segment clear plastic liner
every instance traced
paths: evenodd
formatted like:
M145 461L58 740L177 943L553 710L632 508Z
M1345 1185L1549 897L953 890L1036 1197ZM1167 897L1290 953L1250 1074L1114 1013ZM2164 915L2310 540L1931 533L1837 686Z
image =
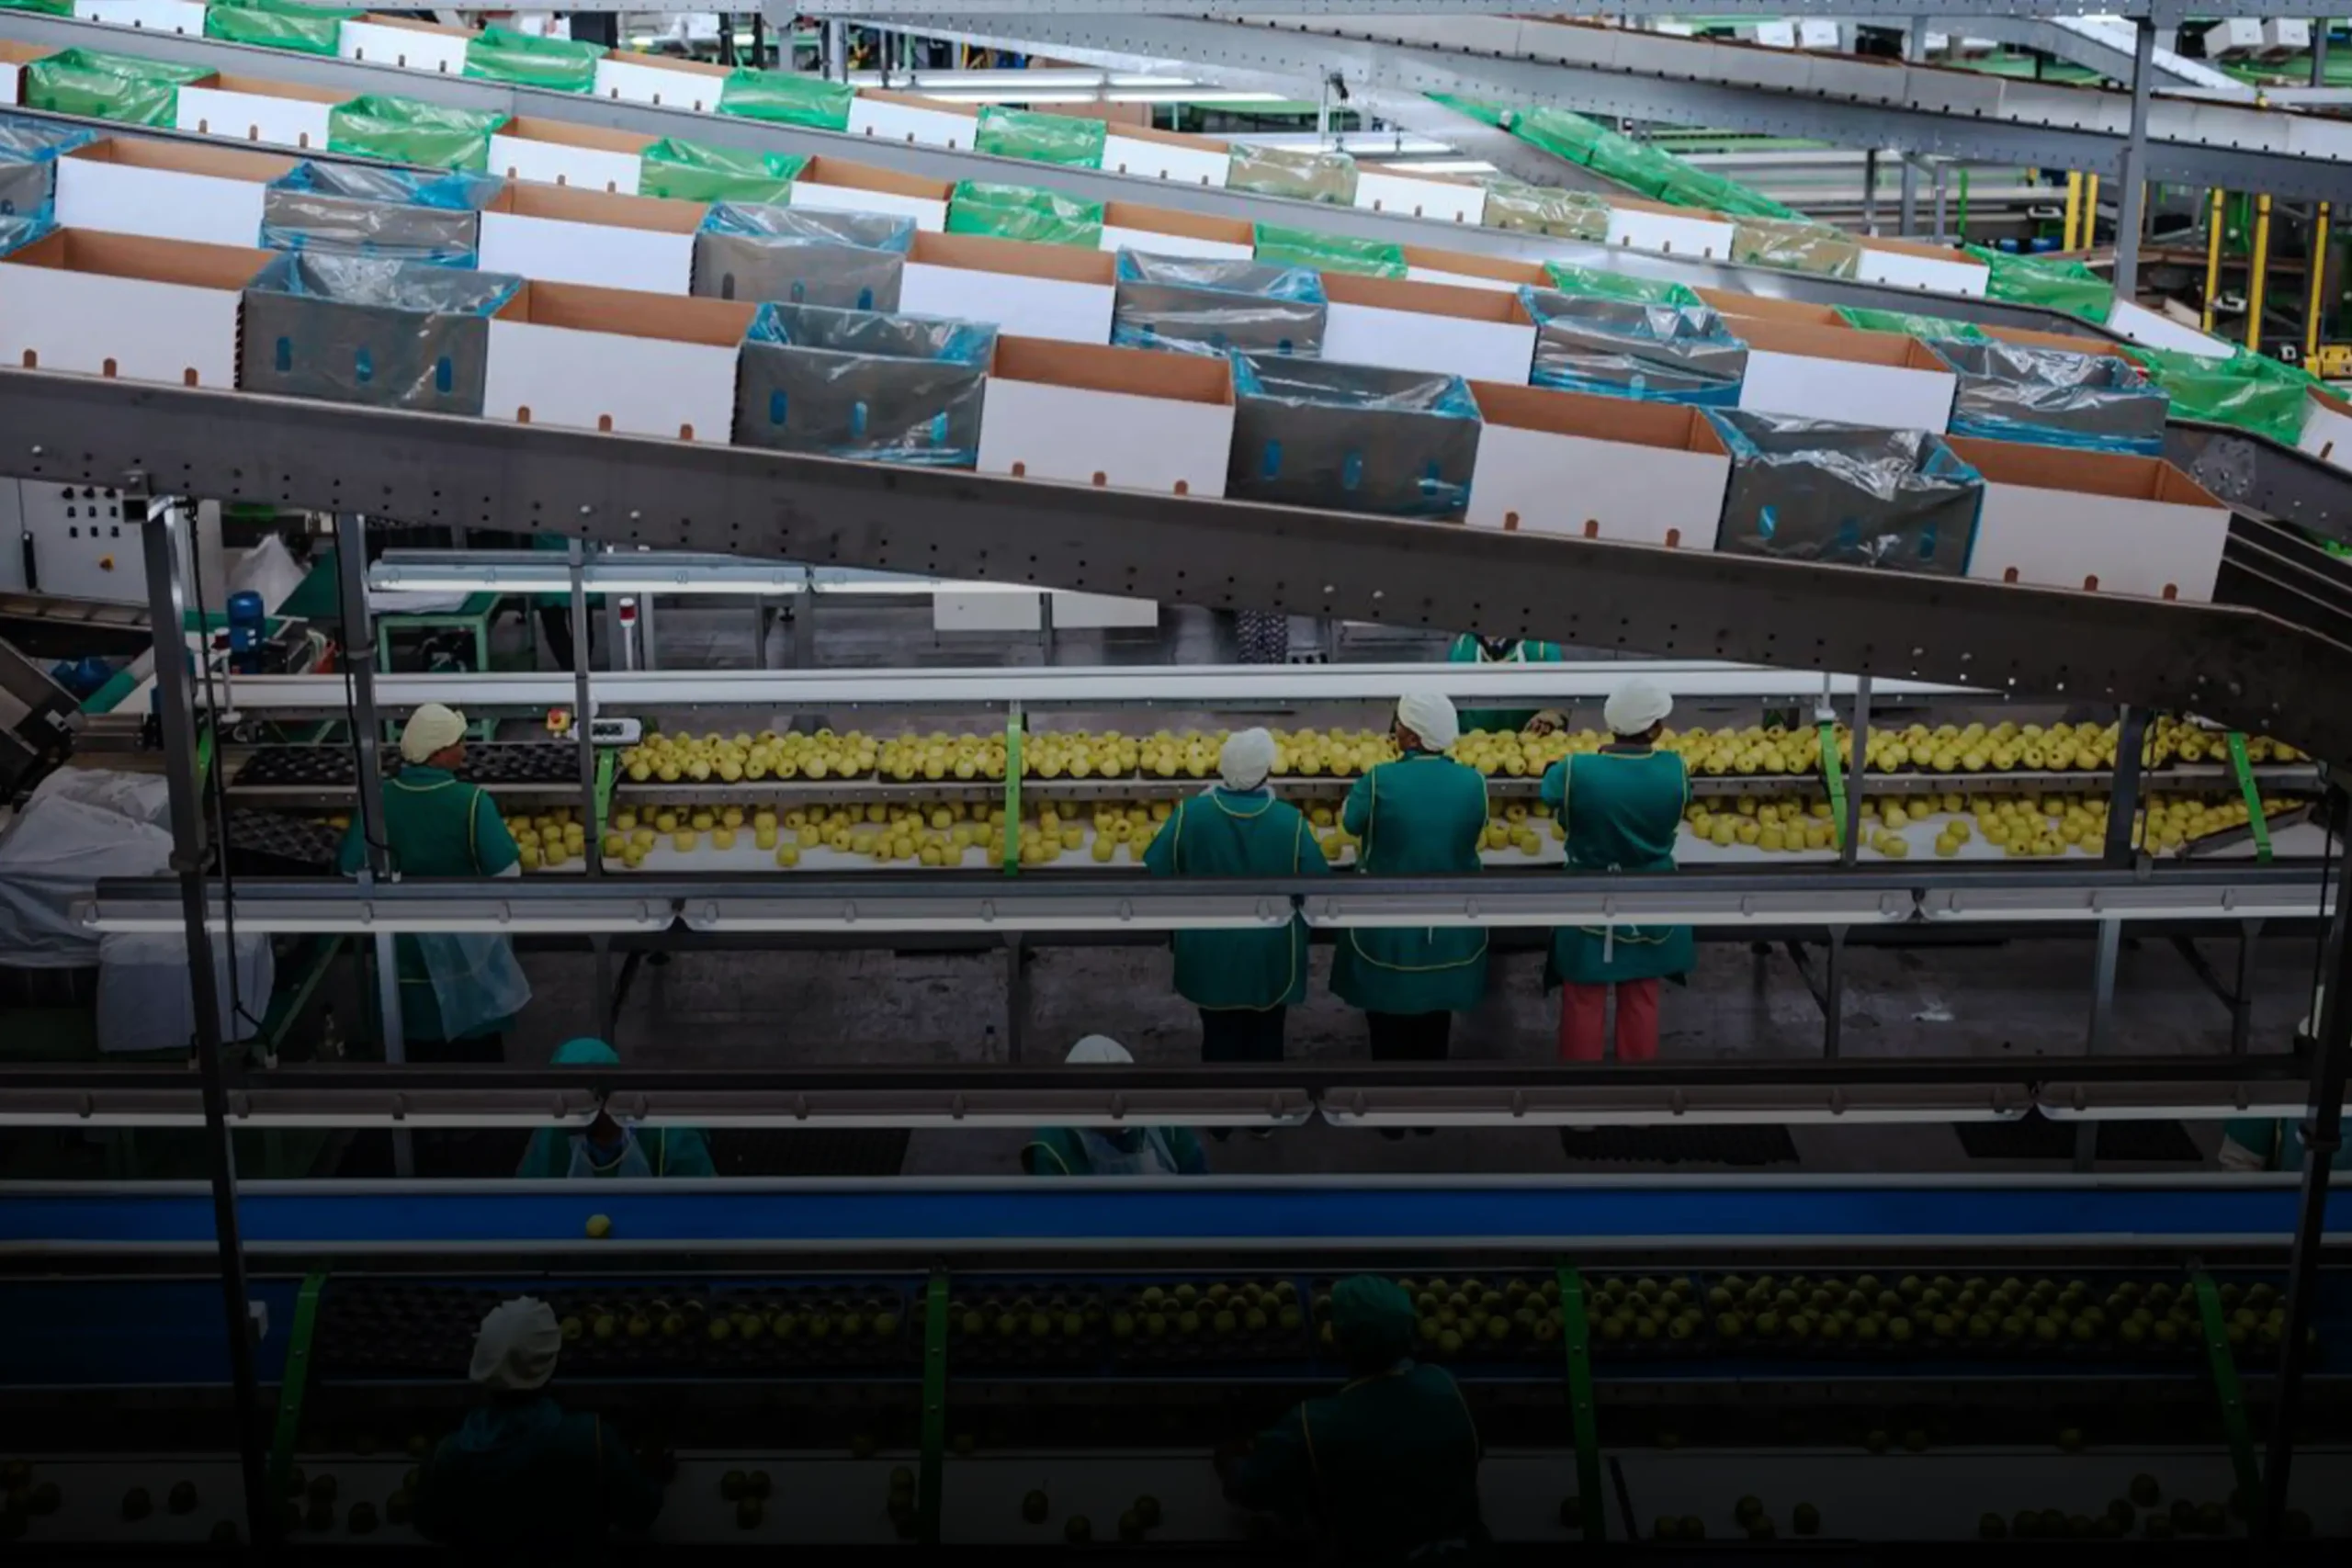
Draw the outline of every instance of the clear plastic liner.
M1888 333L1927 340L1940 339L1982 340L1985 335L1981 329L1970 321L1910 312L1849 306L1837 308L1838 315L1850 326L1860 330Z
M13 159L0 153L0 220L44 220L53 206L53 165L50 160Z
M780 204L788 203L792 183L803 173L809 159L802 155L757 152L666 139L649 144L640 154L639 194L699 202L728 201Z
M1329 308L1319 275L1312 270L1245 260L1166 256L1123 249L1118 254L1111 343L1116 345L1216 355L1232 351L1318 357Z
M50 226L45 210L41 212L11 214L0 213L0 258L12 252L43 236Z
M1747 347L1710 307L1530 288L1520 290L1523 307L1538 325L1530 380L1532 385L1625 398L1708 407L1732 407L1737 400L1747 367Z
M457 172L432 174L369 166L306 161L266 187L259 243L270 249L367 255L445 266L474 266L479 246L479 213L503 187L496 178Z
M1238 141L1231 144L1227 188L1267 195L1346 206L1354 202L1357 179L1356 163L1344 152L1293 150Z
M1707 414L1732 455L1733 467L1716 548L1721 551L1954 577L1964 575L1973 547L1983 489L1982 477L1937 435L1924 431L1894 431L1751 412L1724 410Z
M526 34L491 24L466 47L464 74L468 77L582 95L593 91L597 62L606 51L604 46L583 41Z
M1472 395L1460 377L1272 355L1233 355L1237 407L1227 492L1232 498L1386 515L1442 519L1460 518L1466 505L1482 421Z
M979 111L974 142L976 152L1096 170L1102 167L1107 138L1107 126L1102 120L1082 116L1043 113L991 105Z
M995 326L959 321L770 302L761 307L742 346L734 434L737 444L777 450L936 467L975 466L986 378L994 355Z
M220 40L332 57L338 52L341 22L365 15L364 8L300 5L292 0L216 0L206 8L205 36Z
M1966 436L2154 456L2162 453L2170 400L2129 363L2117 355L2071 352L1990 339L1930 341L1928 346L1959 374L1951 432Z
M25 108L166 129L175 124L178 86L211 74L210 69L98 51L66 49L22 66L18 96Z
M854 91L846 83L833 83L815 75L768 70L740 69L732 73L722 85L718 112L769 122L839 131L846 130Z
M1482 221L1484 226L1592 243L1607 242L1611 208L1604 198L1593 193L1531 185L1499 176L1485 182L1487 194Z
M299 252L276 256L244 291L240 386L253 391L364 404L479 416L481 412L490 319L522 285L518 277L375 257Z
M0 111L0 160L33 162L47 162L96 140L96 133L85 129Z
M895 310L899 299L904 267L916 226L911 219L899 216L808 209L762 204L722 202L712 205L695 236L692 293L711 298L829 306L862 310Z
M1786 220L1766 217L1744 217L1734 225L1733 259L1736 264L1770 266L1840 278L1852 278L1858 275L1861 248L1859 239L1829 225L1804 220Z
M487 169L490 139L510 118L502 112L467 110L415 99L370 94L336 106L329 115L329 150L424 167L483 171Z
M1307 267L1318 272L1336 271L1399 280L1408 276L1408 265L1401 245L1393 243L1327 234L1312 231L1261 223L1253 226L1253 255L1258 261L1280 265Z
M1033 243L1064 244L1091 250L1099 249L1104 220L1104 204L1039 187L988 182L959 181L953 188L944 227L946 232L977 234Z

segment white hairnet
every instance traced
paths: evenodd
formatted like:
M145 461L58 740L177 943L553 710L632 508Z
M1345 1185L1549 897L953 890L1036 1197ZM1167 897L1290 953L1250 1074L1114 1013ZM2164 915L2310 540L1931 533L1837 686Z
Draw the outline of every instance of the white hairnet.
M1072 1047L1066 1059L1069 1065L1113 1065L1132 1064L1132 1055L1120 1043L1105 1036L1097 1034L1084 1037Z
M500 1391L528 1391L543 1386L553 1373L562 1344L562 1334L552 1308L537 1298L522 1297L501 1303L482 1319L471 1359L470 1376L474 1382Z
M1636 677L1619 685L1607 699L1604 708L1604 721L1611 733L1625 736L1640 735L1664 720L1672 713L1673 700L1664 688L1647 678Z
M1276 758L1275 743L1270 733L1261 727L1232 733L1220 749L1219 768L1221 780L1227 786L1237 791L1257 790L1272 772Z
M1451 699L1441 694L1425 692L1408 693L1397 703L1397 717L1403 726L1419 738L1424 746L1433 750L1444 750L1459 739L1459 722L1455 707Z
M428 703L417 708L406 723L401 737L401 751L404 761L412 764L424 764L435 754L465 741L468 722L462 713L437 703Z

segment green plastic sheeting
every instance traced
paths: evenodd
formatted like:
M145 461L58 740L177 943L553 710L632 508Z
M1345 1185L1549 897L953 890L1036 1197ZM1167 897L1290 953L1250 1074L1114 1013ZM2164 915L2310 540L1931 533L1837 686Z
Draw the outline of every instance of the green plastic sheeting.
M1544 265L1554 288L1567 294L1679 308L1702 306L1704 302L1690 288L1679 282L1645 278L1555 262Z
M807 168L807 156L757 152L666 139L650 145L641 152L639 194L705 203L722 201L787 205L793 181Z
M1103 205L1036 187L969 181L957 183L953 190L944 228L948 233L975 234L1035 243L1071 245L1088 249L1100 249L1104 215Z
M1855 237L1832 226L1809 220L1759 217L1740 219L1735 225L1732 258L1736 264L1776 267L1838 278L1852 278L1858 275L1861 248Z
M0 0L0 11L15 10L64 17L70 17L73 13L72 0Z
M23 66L19 92L23 107L152 127L169 128L175 124L178 86L213 73L206 67L174 64L115 53L70 49Z
M2034 305L2067 313L2103 325L2113 308L2114 297L2110 285L2081 263L2011 254L1973 245L1963 247L1969 255L1984 262L1991 271L1986 293L1995 299Z
M2291 448L2298 444L2308 411L2308 393L2314 383L2305 372L2266 356L2240 350L2225 360L2134 344L2130 354L2144 362L2151 379L2168 395L2176 416L2226 424L2263 435Z
M220 40L326 56L337 54L342 20L365 14L361 9L304 6L287 0L222 0L207 7L205 36Z
M1389 243L1340 237L1287 227L1261 224L1254 226L1253 254L1256 261L1388 278L1405 278L1408 267L1401 246Z
M501 113L469 111L398 96L373 95L355 98L332 109L329 123L329 150L429 167L487 171L490 137L510 118Z
M1572 111L1549 107L1526 108L1442 94L1430 94L1433 100L1466 116L1510 132L1517 139L1562 159L1591 168L1636 192L1671 205L1711 209L1733 217L1803 218L1801 213L1725 176L1700 169L1674 154Z
M1089 169L1102 168L1108 130L1104 121L1081 117L1047 114L991 106L980 109L973 149L981 153Z
M846 130L854 92L848 85L795 73L743 69L733 72L723 85L718 107L720 113L767 122L840 131Z
M605 51L602 45L527 35L492 25L467 45L465 76L555 91L585 94L594 90L596 63Z
M1606 243L1611 208L1605 199L1591 193L1533 186L1509 179L1493 179L1487 183L1487 195L1482 221L1485 226L1593 243Z
M1356 186L1355 162L1344 152L1295 151L1237 142L1231 146L1227 186L1229 189L1344 206L1353 204Z
M1856 307L1839 307L1837 311L1849 325L1860 330L1890 333L1925 340L1939 339L1983 340L1986 335L1976 326L1968 321L1905 311Z

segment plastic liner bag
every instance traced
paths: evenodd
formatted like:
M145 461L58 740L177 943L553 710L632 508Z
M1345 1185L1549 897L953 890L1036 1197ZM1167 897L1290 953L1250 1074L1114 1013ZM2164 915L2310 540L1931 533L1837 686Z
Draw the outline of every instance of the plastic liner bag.
M478 255L480 210L502 190L502 181L462 173L425 174L404 170L306 161L265 188L260 243L269 249L372 255L443 266L472 267Z
M337 106L330 112L329 151L427 167L487 171L491 136L505 124L509 117L501 113L469 111L409 98L369 94Z
M2152 456L2162 453L2169 400L2120 356L2011 344L1995 339L1931 341L1928 346L1959 374L1951 431L1965 436Z
M587 94L594 90L597 62L606 52L605 45L526 34L492 25L466 45L464 76L562 92Z
M113 1054L191 1048L197 1026L191 962L184 932L108 933L98 940L95 1022L99 1051ZM236 938L233 987L227 946L216 934L209 942L221 1039L232 1043L257 1036L275 985L275 965L270 936L244 931Z
M206 8L205 36L220 40L326 56L337 54L342 20L365 15L363 8L306 6L288 0L217 0Z
M809 160L804 155L756 152L665 139L648 145L640 155L639 194L698 202L732 201L787 205L792 184L805 170Z
M490 319L522 285L519 277L374 257L298 252L277 255L244 291L240 386L245 389L333 401L479 416L482 409Z
M1962 247L1969 255L1988 265L1987 296L1993 299L2036 305L2103 325L2113 309L2114 294L2109 283L2078 262L2017 254L1971 244Z
M1719 551L1952 577L1963 576L1970 558L1983 491L1982 477L1937 435L1924 431L1894 431L1728 409L1707 414L1732 456L1732 472L1716 547Z
M175 124L178 87L214 74L208 67L170 63L127 55L71 48L24 65L20 73L19 98L25 108L166 129Z
M53 167L51 160L13 159L0 152L0 220L23 220L28 223L45 223L53 207Z
M1236 418L1226 493L1231 498L1395 516L1458 520L1465 508L1482 423L1465 383L1459 377L1273 355L1234 355Z
M953 188L944 227L946 233L974 234L1034 243L1061 244L1098 251L1104 221L1104 205L1039 187L988 182L960 181Z
M0 214L0 258L48 233L50 226L47 208L27 214Z
M1592 193L1529 185L1504 177L1487 181L1487 198L1482 220L1483 226L1591 243L1607 243L1611 207L1604 198Z
M1090 169L1101 169L1107 140L1107 127L1102 120L1080 116L1043 113L991 105L979 110L973 151L982 153Z
M1386 278L1406 278L1408 266L1401 245L1374 240L1349 238L1277 225L1259 224L1253 226L1253 256L1257 261L1278 265L1306 267L1318 272L1334 271Z
M2131 352L2146 366L2149 376L2168 398L2173 416L2229 425L2265 436L2287 447L2298 445L2308 412L2309 392L2314 384L2302 370L2241 349L2226 359L2135 345Z
M82 128L0 112L0 160L46 164L97 139L96 133Z
M1857 307L1838 307L1838 313L1849 325L1860 330L1883 332L1926 340L1940 339L1975 341L1985 339L1985 333L1973 322L1905 311Z
M1758 218L1803 220L1806 215L1714 171L1701 169L1677 157L1674 167L1661 183L1657 194L1660 199L1676 206L1706 209L1731 218Z
M1227 188L1290 198L1347 206L1354 202L1357 180L1355 162L1344 152L1293 150L1238 141L1231 143Z
M44 15L69 17L73 16L73 0L0 0L0 11L15 10Z
M1124 249L1118 254L1111 343L1115 345L1221 356L1231 351L1319 357L1328 315L1328 304L1319 275L1312 270L1243 260L1156 255Z
M1681 305L1527 288L1521 290L1521 303L1538 327L1530 378L1532 385L1618 397L1705 407L1730 407L1736 403L1747 367L1747 349L1713 310L1702 304Z
M846 84L830 82L815 75L746 68L731 73L722 85L718 112L767 122L840 131L846 130L854 90Z
M996 328L986 323L771 302L761 307L742 346L734 437L737 444L777 450L934 467L972 468L977 456L986 378L995 354Z
M515 1017L531 999L531 990L507 938L490 934L424 931L412 936L432 987L444 1038L458 1039Z
M1858 273L1862 246L1855 237L1826 224L1803 220L1792 220L1770 218L1743 218L1734 226L1733 260L1737 265L1771 266L1830 277L1853 278Z
M912 219L891 215L800 209L780 206L720 202L711 207L695 238L692 294L720 299L811 304L865 310L895 310L899 304L904 267L915 228Z
M159 778L69 767L44 780L0 837L0 965L43 968L86 967L97 962L100 937L71 916L72 904L88 897L99 879L157 876L168 871L173 838L161 818L164 809Z
M1675 281L1648 278L1559 262L1546 263L1545 270L1555 290L1571 296L1679 308L1706 309L1702 298L1687 285Z

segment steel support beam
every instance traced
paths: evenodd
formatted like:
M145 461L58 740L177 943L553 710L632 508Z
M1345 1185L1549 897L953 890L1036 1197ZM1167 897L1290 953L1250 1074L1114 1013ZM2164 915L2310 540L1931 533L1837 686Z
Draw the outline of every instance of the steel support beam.
M1968 34L2030 49L2100 73L2109 80L2127 86L2132 83L2136 43L2132 28L2100 17L1978 16L1965 23ZM2156 49L2153 59L2157 86L2192 88L2223 101L2252 103L2256 96L2253 88L2201 61L2190 59L2172 50ZM2124 14L2111 7L2109 15Z
M2119 172L2118 213L2113 276L2116 294L2120 299L2135 300L2138 296L2139 256L2145 206L2148 121L2154 67L2156 25L2152 18L2141 18L2136 25L2136 48L2132 73L2130 125ZM2095 233L2096 212L2090 220Z
M1883 26L1905 26L1917 11L1917 0L1286 0L1278 9L1284 16L1466 17L1481 15L1611 17L1695 16L1708 17L1750 17L1767 20L1803 18L1868 21ZM2154 16L2168 23L2214 11L2181 0L1939 0L1934 16L1970 22L1969 31L1984 36L1995 18L2043 16ZM1172 15L1243 18L1268 15L1268 0L977 0L959 8L975 13L1123 17ZM791 6L789 13L918 20L936 13L935 0L808 0ZM2310 12L2308 0L2232 0L2230 16L2302 17Z

